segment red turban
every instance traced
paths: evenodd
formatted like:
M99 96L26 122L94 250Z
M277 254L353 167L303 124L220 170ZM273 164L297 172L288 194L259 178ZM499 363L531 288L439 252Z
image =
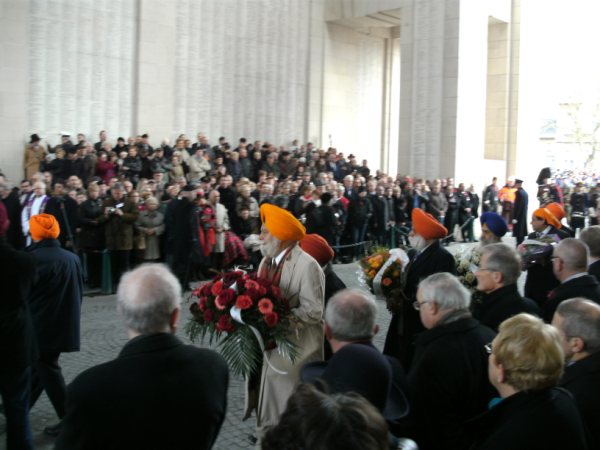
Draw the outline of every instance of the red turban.
M440 239L446 236L448 232L446 228L442 225L431 215L418 208L414 208L412 211L412 226L415 233L427 240Z
M35 241L39 241L45 239L55 239L59 236L60 232L59 224L54 216L49 214L39 214L31 217L29 222L31 238Z
M317 234L307 234L300 243L300 247L317 261L322 267L332 260L335 254L332 248L324 238Z
M306 231L301 222L288 211L272 204L264 203L260 208L261 220L271 235L282 241L300 241L306 236Z

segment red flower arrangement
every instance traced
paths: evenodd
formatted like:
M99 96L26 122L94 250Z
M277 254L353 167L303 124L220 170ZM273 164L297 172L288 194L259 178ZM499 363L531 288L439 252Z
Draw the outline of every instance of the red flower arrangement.
M281 295L281 290L266 279L258 278L256 273L247 274L241 271L233 271L217 275L212 281L203 285L192 292L193 303L190 307L192 318L185 328L192 341L209 336L210 342L217 341L217 348L226 360L234 373L247 377L261 365L263 351L275 348L283 355L294 361L298 353L298 349L287 337L291 315L289 304Z

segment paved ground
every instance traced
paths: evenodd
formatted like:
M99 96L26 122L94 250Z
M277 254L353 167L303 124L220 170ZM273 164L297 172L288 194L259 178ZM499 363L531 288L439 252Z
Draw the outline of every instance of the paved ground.
M66 382L69 383L77 374L90 367L115 358L127 340L124 327L116 311L116 296L85 297L83 304L81 326L81 352L62 354L60 361ZM252 448L245 437L254 431L255 423L254 417L244 422L241 421L244 398L244 387L242 379L233 377L231 381L229 390L227 415L216 444L214 448L218 450L241 449ZM32 410L30 415L34 437L35 448L41 450L52 449L54 440L42 434L43 427L57 423L57 418L47 397L44 393ZM335 265L335 270L347 285L357 287L359 284L357 278L357 264ZM386 330L390 318L382 302L379 303L381 329ZM187 307L188 303L184 301L182 323L186 323L190 316ZM189 342L181 327L177 334L184 342ZM383 345L385 334L381 332L377 339L378 345ZM5 435L0 435L0 449L5 449ZM0 414L0 428L4 428L4 417Z
M82 351L68 354L63 354L60 361L64 371L65 380L68 384L75 376L87 368L115 358L120 350L126 342L126 335L124 327L116 311L115 296L85 297L82 310L81 330L82 340L81 345ZM214 449L220 450L241 449L251 448L246 439L247 435L254 431L255 422L253 418L242 423L241 419L244 400L243 379L232 378L229 391L227 416ZM57 420L54 411L44 393L30 413L36 449L44 450L52 448L54 440L43 435L42 431L44 427L55 424ZM359 287L357 271L358 264L334 265L336 272L348 287ZM378 301L378 322L382 330L375 340L377 347L382 348L390 318L383 301ZM190 318L187 307L188 303L184 303L183 309L182 325ZM189 342L180 327L177 335L185 341ZM5 434L0 439L0 450L5 448ZM0 428L4 428L4 418L0 414ZM454 251L459 246L450 246L449 250Z

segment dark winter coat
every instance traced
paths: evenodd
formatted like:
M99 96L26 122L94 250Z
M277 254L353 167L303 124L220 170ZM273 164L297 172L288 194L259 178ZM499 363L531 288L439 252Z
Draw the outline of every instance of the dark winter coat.
M118 201L112 197L108 197L103 204L103 208L114 208L119 204L123 204L122 208L123 214L122 216L114 214L104 215L99 218L99 222L105 225L105 230L106 246L108 250L123 251L133 249L133 238L134 224L138 218L139 212L138 207L131 200L124 198Z
M409 369L414 351L414 341L416 334L425 331L418 312L411 306L416 299L417 288L421 280L435 273L446 272L456 275L456 267L454 257L436 241L419 254L414 256L406 269L406 281L404 287L405 298L401 305L401 313L393 314L385 341L384 353L399 359L403 367Z
M561 302L565 300L577 297L582 297L593 301L600 304L600 285L594 276L586 274L582 276L565 282L556 287L549 295L547 300L543 306L543 318L546 322L550 323L556 309Z
M81 228L79 235L79 247L83 249L103 249L105 246L105 237L104 228L99 219L103 216L102 200L98 198L94 200L90 198L83 202L79 208L79 213Z
M15 250L4 239L0 237L0 283L3 287L2 296L0 303L0 361L2 361L2 370L20 372L32 363L36 358L36 343L28 304L29 292L35 281L36 271L36 264L34 256L25 252Z
M71 352L80 350L80 313L83 289L83 279L81 263L78 256L61 248L58 240L52 239L46 239L30 245L27 249L36 259L37 279L30 292L29 303L33 323L38 345L41 352Z
M416 439L421 450L440 449L450 450L468 448L470 439L464 425L468 419L485 411L495 392L488 379L488 355L484 346L491 342L496 335L492 330L480 324L467 313L457 311L452 313L434 327L418 336L413 364L408 379L414 415L417 426Z
M487 412L469 422L468 427L473 433L477 442L473 450L586 450L585 433L581 418L574 401L569 393L559 387L537 391L523 391L506 398Z
M532 300L521 296L518 291L516 283L500 288L488 294L484 294L480 299L476 299L472 304L473 317L486 326L497 331L500 324L505 320L519 313L528 313L540 317L541 311L537 304Z
M578 408L589 433L588 435L591 439L589 449L600 449L600 352L597 352L585 358L567 365L560 383L560 386L566 389L573 395Z
M56 450L103 449L210 449L216 440L226 413L228 381L228 368L222 357L210 350L184 344L172 334L160 333L139 336L129 341L116 359L94 367L78 375L67 389L67 413L62 422L61 433L56 442Z

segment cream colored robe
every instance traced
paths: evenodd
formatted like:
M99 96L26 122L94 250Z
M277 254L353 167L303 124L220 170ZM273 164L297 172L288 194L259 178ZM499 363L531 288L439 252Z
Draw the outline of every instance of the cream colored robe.
M323 320L325 281L325 276L319 264L296 244L295 248L288 254L284 263L279 286L284 297L288 299L294 315L300 322L298 328L290 331L290 336L298 344L300 353L294 365L279 355L276 349L265 352L274 368L287 372L285 376L273 371L263 358L261 383L258 401L258 413L257 424L261 429L266 426L277 424L281 415L285 409L287 401L300 379L300 371L305 363L323 360ZM264 258L260 266L266 262Z

